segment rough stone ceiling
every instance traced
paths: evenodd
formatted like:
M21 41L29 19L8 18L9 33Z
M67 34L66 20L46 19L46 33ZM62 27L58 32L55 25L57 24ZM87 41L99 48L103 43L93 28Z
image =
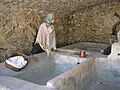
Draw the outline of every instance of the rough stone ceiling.
M58 5L56 9L59 9L59 12L66 12L66 15L69 15L74 13L80 10L81 9L85 8L87 5L87 7L97 5L104 3L113 2L120 1L120 0L49 0L49 5L53 5L50 7L49 6L49 10L52 11L54 7L55 4L52 3L56 3L54 2L58 3Z

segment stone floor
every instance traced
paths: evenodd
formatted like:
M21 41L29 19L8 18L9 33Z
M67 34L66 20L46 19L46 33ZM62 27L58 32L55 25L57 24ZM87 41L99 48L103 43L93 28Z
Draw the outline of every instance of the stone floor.
M111 83L110 83L98 81L96 82L95 82L91 84L89 84L91 85L87 87L87 90L120 90L120 85L119 84Z

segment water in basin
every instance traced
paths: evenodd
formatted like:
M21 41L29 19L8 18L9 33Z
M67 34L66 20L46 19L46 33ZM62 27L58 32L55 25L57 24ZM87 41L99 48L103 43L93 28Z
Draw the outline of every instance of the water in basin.
M29 69L22 73L18 72L17 74L13 75L14 77L25 80L29 81L33 83L35 83L41 85L46 85L47 81L48 81L53 78L73 68L78 65L77 64L78 59L75 57L73 57L69 55L63 55L59 53L54 56L58 55L57 56L55 60L55 63L51 63L51 58L47 58L49 59L45 62L47 64L45 64L41 61L37 60L39 61L35 60L37 62L33 63L37 65L33 65L35 66L30 68L32 69ZM36 57L38 57L37 55Z

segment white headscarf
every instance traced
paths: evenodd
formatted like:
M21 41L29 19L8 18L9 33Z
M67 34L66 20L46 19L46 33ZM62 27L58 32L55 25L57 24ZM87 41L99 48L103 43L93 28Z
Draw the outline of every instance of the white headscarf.
M55 14L52 13L48 13L50 14L47 14L45 18L45 22L48 22L46 23L51 24L52 18L53 20L53 15Z

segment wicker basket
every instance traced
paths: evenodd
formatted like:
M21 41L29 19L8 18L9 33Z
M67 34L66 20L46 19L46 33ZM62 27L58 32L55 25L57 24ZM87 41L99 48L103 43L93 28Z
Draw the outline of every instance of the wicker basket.
M22 53L18 52L16 52L12 53L12 55L8 58L12 57L17 56L23 56L24 60L28 61L27 62L27 64L23 67L21 68L17 68L13 66L6 63L6 60L5 62L5 66L10 69L17 72L23 69L24 68L26 68L24 67L28 64L29 60L29 57L26 55Z

